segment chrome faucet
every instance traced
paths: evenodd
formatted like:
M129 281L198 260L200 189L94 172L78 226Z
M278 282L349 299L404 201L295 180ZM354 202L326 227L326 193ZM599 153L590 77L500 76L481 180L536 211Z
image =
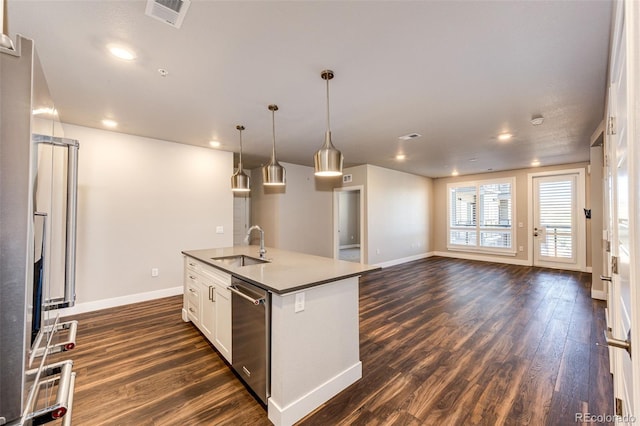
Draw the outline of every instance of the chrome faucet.
M257 229L260 233L260 242L259 257L264 260L266 253L266 251L264 243L264 233L263 229L259 226L258 225L254 225L249 228L246 235L245 241L248 242L252 231Z

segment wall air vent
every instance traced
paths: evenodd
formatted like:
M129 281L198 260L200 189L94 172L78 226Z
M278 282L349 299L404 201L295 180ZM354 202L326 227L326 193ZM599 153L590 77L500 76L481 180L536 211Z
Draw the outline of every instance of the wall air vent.
M411 133L403 136L401 136L397 139L404 140L409 140L421 137L423 135L421 135L417 133Z
M190 4L191 0L147 0L147 6L146 4L145 14L151 17L166 23L175 28L180 28Z

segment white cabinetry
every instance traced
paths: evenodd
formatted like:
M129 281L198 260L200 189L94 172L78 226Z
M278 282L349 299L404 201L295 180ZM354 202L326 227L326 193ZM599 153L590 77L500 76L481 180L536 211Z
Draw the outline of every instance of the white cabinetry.
M214 344L230 363L231 361L231 349L232 335L231 312L231 291L216 285L215 292L216 303L215 320Z
M231 275L189 257L185 257L184 280L184 299L183 306L186 320L192 321L228 362L232 363L231 330L231 293L227 288L231 283Z

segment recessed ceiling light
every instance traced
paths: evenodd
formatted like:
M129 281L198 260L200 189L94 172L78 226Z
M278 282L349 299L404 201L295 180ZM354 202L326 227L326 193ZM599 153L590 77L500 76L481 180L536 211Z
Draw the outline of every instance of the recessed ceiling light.
M117 127L118 123L116 121L109 119L103 119L102 122L103 125L107 127L112 128Z
M167 72L169 71L163 68L160 68L159 67L158 72L161 75L159 76L165 77L167 76L169 72Z
M451 175L454 176L458 176L459 174L460 173L456 170L452 171Z
M403 140L409 140L421 137L423 135L416 133L409 133L411 134L404 135L399 137L398 139Z
M499 135L498 136L498 140L501 141L507 141L509 140L514 136L510 133L503 133Z
M476 158L471 158L467 161L472 162L476 162L479 160Z
M540 166L540 161L536 159L535 159L531 162L531 166L535 167Z
M397 159L395 160L399 160L401 161L406 159L406 155L404 154L397 154L395 158Z
M221 143L219 141L213 140L209 142L210 146L216 148L220 147L221 145Z
M108 49L111 54L116 57L123 60L130 61L134 60L136 57L135 53L129 49L116 45L107 45Z

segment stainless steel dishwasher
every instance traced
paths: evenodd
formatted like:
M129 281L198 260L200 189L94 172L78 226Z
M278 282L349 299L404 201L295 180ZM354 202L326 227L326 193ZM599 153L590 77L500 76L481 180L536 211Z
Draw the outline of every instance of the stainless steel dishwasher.
M229 289L232 293L232 365L234 369L248 386L265 405L270 394L270 351L271 323L270 318L271 294L265 290L237 278L233 277L232 284Z

